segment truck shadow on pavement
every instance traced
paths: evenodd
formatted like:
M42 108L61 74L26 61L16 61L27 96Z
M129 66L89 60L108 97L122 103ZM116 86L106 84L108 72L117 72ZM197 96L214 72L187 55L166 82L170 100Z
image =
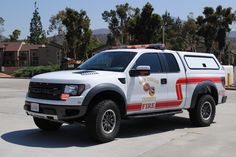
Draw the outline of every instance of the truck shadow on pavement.
M62 127L59 131L53 132L45 132L38 129L32 129L15 131L6 133L0 136L2 139L10 143L30 147L56 148L73 147L71 146L83 147L87 147L97 145L97 143L91 141L91 140L87 134L85 127L78 125L73 125L69 126L67 125ZM193 128L188 118L181 117L177 117L173 116L174 117L155 117L151 118L137 119L122 121L120 131L118 136L115 140L151 135L171 131L176 129Z

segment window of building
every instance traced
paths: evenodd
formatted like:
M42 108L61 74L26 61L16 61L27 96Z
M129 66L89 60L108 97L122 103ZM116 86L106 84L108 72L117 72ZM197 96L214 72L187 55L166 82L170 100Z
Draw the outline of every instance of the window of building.
M33 52L32 55L32 64L31 62L32 66L38 66L39 64L39 58L36 52Z
M3 57L3 66L16 66L16 52L4 52Z
M20 55L19 58L20 56L19 61L20 66L28 66L28 56L27 52L20 52Z

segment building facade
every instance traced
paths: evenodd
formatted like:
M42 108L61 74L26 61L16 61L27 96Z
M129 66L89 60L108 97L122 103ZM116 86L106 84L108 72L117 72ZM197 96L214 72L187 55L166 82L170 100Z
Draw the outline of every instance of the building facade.
M61 61L64 56L63 50L61 46L55 43L50 43L46 45L33 45L27 44L23 42L0 42L0 70L4 72L11 72L17 70L18 68L30 66L48 65L55 64L60 65Z

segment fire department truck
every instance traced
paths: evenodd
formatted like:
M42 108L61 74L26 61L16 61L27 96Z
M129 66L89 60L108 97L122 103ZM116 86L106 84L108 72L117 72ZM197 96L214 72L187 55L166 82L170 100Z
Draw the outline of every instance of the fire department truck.
M33 120L37 127L45 131L52 131L57 130L61 127L63 123L69 124L76 123L84 123L88 132L92 138L100 142L108 142L113 140L117 135L119 131L122 119L138 118L165 115L172 115L180 113L184 110L188 110L190 119L193 125L201 127L209 126L214 120L217 105L226 102L225 87L224 89L225 78L223 69L214 54L173 51L163 49L163 45L157 44L151 44L149 45L142 45L128 46L117 49L106 50L96 54L81 65L77 69L66 71L60 71L37 75L31 79L24 107L27 115L33 116Z

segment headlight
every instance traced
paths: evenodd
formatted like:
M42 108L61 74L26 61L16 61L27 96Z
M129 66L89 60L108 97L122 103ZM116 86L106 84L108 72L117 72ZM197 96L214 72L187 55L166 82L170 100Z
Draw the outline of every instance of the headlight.
M81 85L83 84L79 85L66 85L64 91L65 94L69 94L73 96L77 96L81 95L85 88L85 85Z

